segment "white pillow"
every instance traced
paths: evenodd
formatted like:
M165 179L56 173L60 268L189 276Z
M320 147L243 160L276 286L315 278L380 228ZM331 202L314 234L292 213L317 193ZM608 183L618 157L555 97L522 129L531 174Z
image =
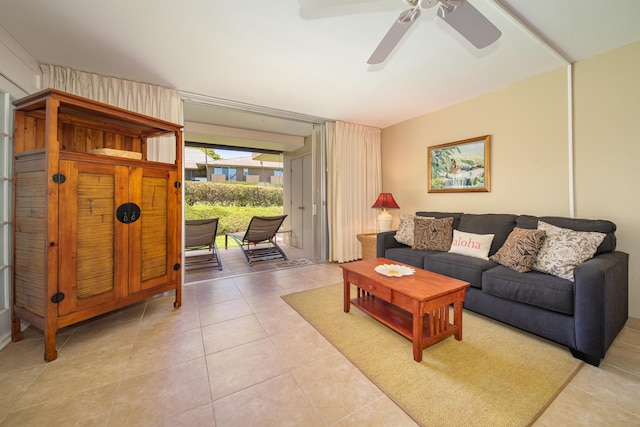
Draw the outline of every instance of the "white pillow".
M409 246L413 246L414 242L414 215L412 214L400 213L400 221L398 229L394 236L395 240L401 243Z
M459 231L460 230L453 230L453 239L449 253L455 253L488 260L488 254L495 234L477 234Z
M550 274L572 281L574 281L574 271L575 267L592 258L600 245L606 236L604 233L575 231L571 229L563 228L540 221L538 221L538 229L546 231L546 237L537 255L532 269Z

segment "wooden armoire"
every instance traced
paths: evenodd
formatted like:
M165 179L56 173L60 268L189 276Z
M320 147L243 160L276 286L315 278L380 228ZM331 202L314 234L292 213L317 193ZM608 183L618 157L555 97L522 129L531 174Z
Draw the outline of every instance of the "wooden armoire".
M159 293L175 291L174 308L181 306L182 143L182 126L52 89L48 89L15 101L14 167L13 268L12 341L22 340L21 319L43 331L45 336L44 360L51 361L57 358L56 334L59 329L137 302ZM162 144L175 144L175 160L171 163L148 160L147 154L148 145L158 143L157 137L163 137Z

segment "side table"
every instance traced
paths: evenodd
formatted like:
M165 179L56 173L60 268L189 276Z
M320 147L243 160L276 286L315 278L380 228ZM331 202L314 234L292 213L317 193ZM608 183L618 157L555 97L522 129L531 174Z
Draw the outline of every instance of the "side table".
M377 258L376 253L376 247L377 237L378 233L366 233L362 234L358 234L357 237L358 241L361 243L362 253L362 260L366 260L373 259Z

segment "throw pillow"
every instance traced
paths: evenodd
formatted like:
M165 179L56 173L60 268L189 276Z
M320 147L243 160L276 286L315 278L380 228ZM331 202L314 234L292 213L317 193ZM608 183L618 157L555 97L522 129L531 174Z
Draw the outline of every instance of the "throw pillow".
M464 232L457 230L453 230L453 237L449 253L455 253L488 260L488 254L495 234L479 234Z
M453 217L443 218L428 218L415 216L414 219L414 242L413 249L424 250L431 250L444 252L450 250L452 239L452 229Z
M413 246L414 242L414 215L412 214L400 213L400 221L398 229L394 236L395 240L401 243L409 246Z
M604 239L606 235L604 233L592 232L582 232L554 226L539 220L538 229L546 231L546 238L539 251L532 269L551 274L574 282L574 271L575 267L592 258L600 244Z
M531 270L541 246L545 240L546 234L545 230L529 229L515 227L503 245L490 259L500 264L519 272L527 272Z

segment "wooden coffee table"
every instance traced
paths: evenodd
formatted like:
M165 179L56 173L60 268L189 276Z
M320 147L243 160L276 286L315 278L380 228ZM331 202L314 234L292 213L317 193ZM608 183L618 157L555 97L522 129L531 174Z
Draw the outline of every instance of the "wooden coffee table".
M421 362L423 349L452 335L459 341L462 339L462 306L469 283L442 275L416 268L413 275L398 277L389 277L376 272L373 268L382 264L407 265L383 258L378 258L373 260L359 261L342 264L344 284L344 312L348 313L352 304L379 321L412 341L414 361ZM357 297L351 299L351 284L357 285ZM449 305L454 304L453 322L451 323Z

